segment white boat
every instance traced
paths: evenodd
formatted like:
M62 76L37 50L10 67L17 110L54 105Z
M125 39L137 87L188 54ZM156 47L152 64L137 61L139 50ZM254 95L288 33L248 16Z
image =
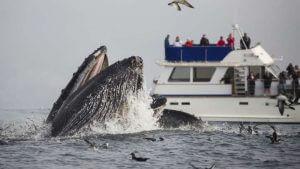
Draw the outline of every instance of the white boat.
M232 49L229 47L216 47L215 45L205 46L182 47L166 46L166 55L164 60L157 62L164 70L156 80L155 78L152 94L163 96L167 99L164 109L167 110L187 113L208 122L239 122L262 123L300 123L300 105L298 102L288 101L299 97L299 87L292 92L293 99L287 99L287 97L278 93L278 76L281 71L275 63L275 59L270 56L263 48L260 44L251 48L243 50L239 49ZM264 95L264 88L262 76L265 71L271 73L273 77L270 90L270 94ZM253 72L258 75L255 84L255 88L254 95L250 95L247 79L249 72ZM287 80L287 86L291 86L292 80ZM225 77L230 77L230 81L224 82ZM235 27L233 28L241 35L240 31Z

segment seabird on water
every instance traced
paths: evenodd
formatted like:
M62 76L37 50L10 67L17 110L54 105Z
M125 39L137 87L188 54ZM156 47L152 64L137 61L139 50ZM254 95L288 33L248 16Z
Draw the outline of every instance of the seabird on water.
M96 143L90 141L86 138L84 139L83 139L90 147L95 148L96 148Z
M140 162L144 162L148 160L150 158L136 157L136 156L134 152L133 151L130 155L132 156L132 160L139 161Z
M108 149L109 145L109 143L107 143L107 142L99 146L95 143L93 142L92 142L86 138L84 138L84 140L90 147L95 149L98 148Z
M173 5L171 6L175 5L175 6L179 12L180 11L181 11L180 3L182 5L184 5L190 8L195 8L186 0L173 0L172 2L167 5L171 5L169 6Z
M6 142L8 141L0 140L0 145L8 145L10 143Z
M273 136L265 136L270 139L272 144L276 143L280 143L278 142L282 140L280 139L278 139L278 135L274 126L270 126L273 130L274 131L272 135Z
M217 166L214 164L210 167L208 168L204 168L207 169L213 169Z
M198 167L197 167L190 162L189 165L194 169L202 169ZM204 169L213 169L217 166L214 164L212 166L208 168L207 167Z
M100 147L104 149L108 149L109 147L109 143L105 142L107 143L102 144Z
M143 139L148 140L153 142L157 140L154 138L147 137Z
M143 139L148 140L153 142L158 141L164 141L164 138L160 137L158 139L150 137L146 137Z

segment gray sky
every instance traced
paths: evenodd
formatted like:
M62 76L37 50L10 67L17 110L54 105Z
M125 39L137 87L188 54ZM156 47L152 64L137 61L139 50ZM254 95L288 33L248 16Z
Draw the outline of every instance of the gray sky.
M74 72L88 54L101 45L107 45L110 63L132 55L139 55L144 59L145 67L145 77L147 81L147 86L150 87L153 77L158 76L161 69L155 64L156 60L163 59L163 40L166 34L171 34L171 40L177 35L181 35L182 39L191 38L198 43L202 34L206 33L212 42L216 41L220 35L226 36L231 30L231 25L236 22L249 34L254 42L260 42L267 51L277 57L284 56L286 61L278 63L285 66L289 62L300 64L300 57L297 52L300 43L299 0L190 0L196 9L184 8L181 13L166 4L171 0L90 0L86 1L62 0L0 0L0 75L1 79L0 88L0 108L50 108L62 89L69 80Z

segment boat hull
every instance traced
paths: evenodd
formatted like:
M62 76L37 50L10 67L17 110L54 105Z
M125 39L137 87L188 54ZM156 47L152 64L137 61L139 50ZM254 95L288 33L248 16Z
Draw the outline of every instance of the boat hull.
M300 104L290 106L292 107L285 106L283 114L281 115L278 105L278 101L276 98L264 97L243 97L209 96L166 96L167 100L165 109L179 111L187 113L199 118L203 121L212 122L229 122L270 123L300 123Z

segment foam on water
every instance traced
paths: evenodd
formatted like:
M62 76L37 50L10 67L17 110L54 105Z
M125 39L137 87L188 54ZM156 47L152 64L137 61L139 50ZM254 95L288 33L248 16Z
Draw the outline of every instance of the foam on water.
M45 120L36 118L34 120L29 118L28 118L21 123L17 121L1 122L0 125L1 130L0 133L0 138L10 139L17 140L24 140L31 139L38 140L43 139L48 136L49 136L50 126L43 121Z
M137 95L135 94L130 94L127 98L127 104L126 108L122 111L123 117L113 119L106 121L104 125L102 124L97 124L97 123L91 126L91 129L93 133L102 133L113 134L134 133L144 131L156 130L159 129L157 122L158 118L154 117L154 112L150 107L151 101L152 103L152 99L153 98L149 97L149 92L145 90L141 90Z

